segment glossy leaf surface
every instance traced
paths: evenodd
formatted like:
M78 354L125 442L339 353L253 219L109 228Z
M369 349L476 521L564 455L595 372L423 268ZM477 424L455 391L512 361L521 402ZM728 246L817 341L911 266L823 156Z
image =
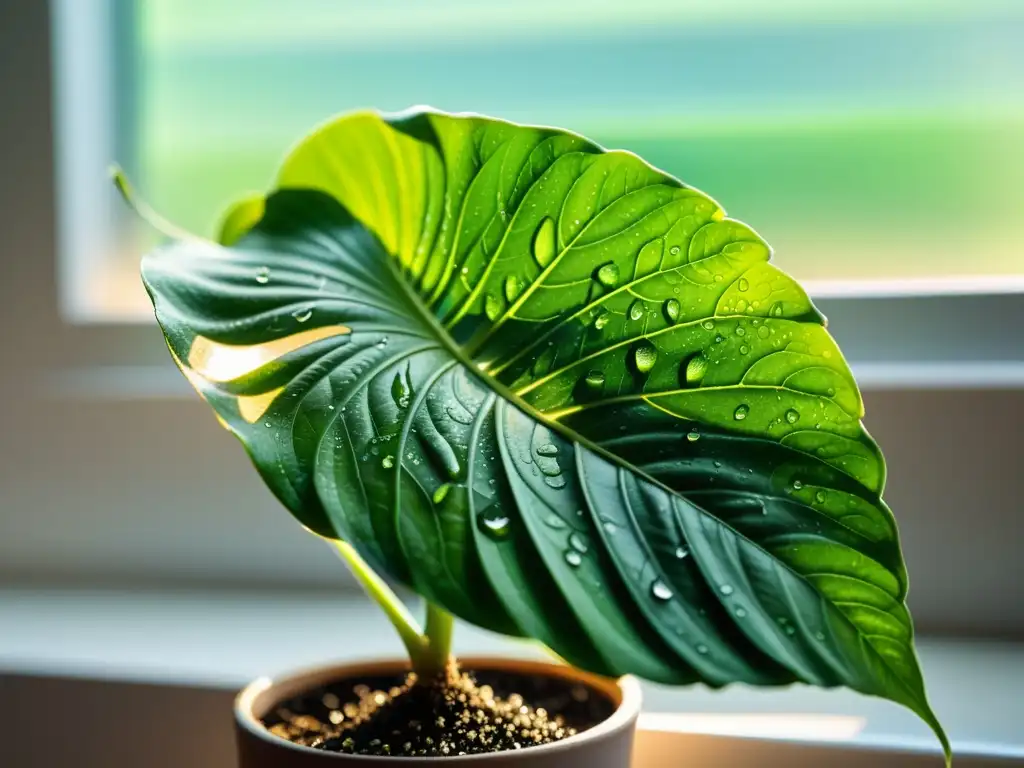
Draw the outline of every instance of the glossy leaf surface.
M605 151L577 135L471 117L415 112L392 119L362 113L328 124L299 145L282 167L278 191L264 202L248 200L227 216L222 245L181 241L146 257L143 274L173 354L228 428L239 436L268 485L297 518L316 532L349 540L371 564L456 614L489 629L536 638L573 663L604 674L634 673L660 682L841 685L908 705L945 738L926 701L905 600L907 580L892 515L880 498L886 473L880 452L862 426L863 403L848 367L802 288L768 263L770 249L752 229L727 217L716 202L626 153Z

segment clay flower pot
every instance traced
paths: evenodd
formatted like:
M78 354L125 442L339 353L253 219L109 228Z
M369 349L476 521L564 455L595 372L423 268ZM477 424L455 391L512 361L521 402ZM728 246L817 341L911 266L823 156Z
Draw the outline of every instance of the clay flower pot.
M261 678L248 685L237 697L234 709L240 768L331 768L387 766L412 766L432 763L479 766L489 768L628 768L641 701L639 682L630 676L615 681L591 675L567 666L548 662L489 657L459 659L467 669L499 670L525 676L540 675L559 678L583 685L593 692L610 700L616 706L611 716L583 732L564 740L519 750L443 758L358 756L319 750L291 743L270 733L260 720L280 702L332 681L401 673L409 666L405 659L326 666L296 672L273 680Z

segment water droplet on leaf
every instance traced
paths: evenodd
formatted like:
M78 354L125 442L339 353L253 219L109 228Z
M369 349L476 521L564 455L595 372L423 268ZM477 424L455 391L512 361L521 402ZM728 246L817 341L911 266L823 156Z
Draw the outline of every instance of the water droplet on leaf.
M630 320L637 321L643 317L645 311L643 301L637 298L630 306L628 312Z
M674 324L677 321L680 314L680 304L678 300L674 298L667 299L663 306L666 317L669 322Z
M506 516L498 505L495 504L488 507L479 514L477 519L479 524L480 530L493 539L503 539L510 533L510 519Z
M534 258L543 269L551 262L555 255L555 224L552 218L546 216L541 222L534 236L532 248Z
M382 467L386 469L391 469L394 465L394 457L391 455L386 455L382 460Z
M714 322L710 320L706 320L702 322L702 327L706 330L714 330Z
M261 284L265 284L269 282L270 275L270 271L269 267L263 266L258 269L256 273L256 278L257 283Z
M665 583L660 580L656 580L651 587L651 592L655 598L661 601L669 601L674 595L670 588Z
M618 283L620 275L618 266L614 262L610 262L599 267L596 273L596 278L599 283L607 287L613 287Z
M520 289L519 279L514 275L509 275L505 278L504 287L505 296L508 302L512 302L518 296Z
M293 318L299 323L303 323L307 321L311 318L313 311L309 306L304 308L296 309L292 314Z
M440 504L445 499L449 492L451 486L448 482L438 487L433 494L432 499L435 504Z
M486 295L484 305L485 315L489 320L494 321L500 316L503 308L503 302L498 296L490 293Z
M824 504L827 498L827 494L823 490L819 490L815 496L816 501L820 504Z
M574 550L569 550L565 552L564 557L565 561L572 567L578 567L582 561L582 556Z
M800 416L799 412L794 409L788 409L785 414L786 421L791 424L795 424L799 420Z
M570 546L579 553L584 554L588 551L588 546L582 535L574 531L569 537L568 541Z
M639 373L644 374L649 373L656 363L658 355L657 349L650 341L643 339L638 342L633 346L632 353L632 362L635 368Z
M688 556L689 552L685 548L680 546L676 548L674 554L675 558L681 560Z
M697 354L686 362L684 374L684 381L688 384L696 384L701 382L705 375L708 369L708 359L702 354Z
M696 442L700 437L700 432L695 428L690 430L690 431L687 435L687 440L691 442Z
M598 330L600 330L606 326L611 316L609 312L603 310L596 315L593 321L593 325Z
M749 412L749 406L745 404L740 404L734 411L733 415L734 419L739 421L744 419L748 416Z
M558 448L554 444L549 443L539 446L536 450L537 454L541 456L554 456L558 454Z
M739 291L743 292L747 291L749 287L749 281L745 278L740 278L738 282L738 287Z
M731 595L734 591L732 586L727 584L722 584L719 588L720 593L725 596Z
M606 381L605 374L599 370L594 370L587 373L583 380L584 385L589 394L596 395L602 392Z

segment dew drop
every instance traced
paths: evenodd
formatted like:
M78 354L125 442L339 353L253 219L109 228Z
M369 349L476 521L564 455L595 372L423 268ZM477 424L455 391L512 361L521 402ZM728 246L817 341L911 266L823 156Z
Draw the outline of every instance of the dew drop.
M799 420L800 416L799 412L794 409L790 409L786 411L785 416L786 421L791 424L795 424Z
M696 646L697 652L702 655L706 655L709 651L708 646L700 644Z
M614 262L610 262L599 267L596 273L596 278L599 283L607 287L613 287L618 283L620 275L618 266Z
M728 596L732 594L734 590L732 586L727 584L722 584L719 588L720 593L725 596Z
M745 345L740 345L739 350L740 354L744 355L748 354L749 350L749 347Z
M403 408L408 407L408 392L405 386L400 373L396 373L391 386L391 395L393 400L398 407Z
M270 271L269 267L263 266L258 269L256 273L256 278L257 283L262 284L268 284L270 277Z
M587 544L584 538L577 532L573 532L569 537L568 542L571 548L584 555L588 550Z
M776 302L771 305L769 310L769 314L774 317L781 317L783 314L783 307L782 302Z
M272 427L272 423L268 421L269 422L265 422L265 426L266 428L270 428Z
M688 550L680 546L675 549L674 555L676 559L681 560L686 558L689 554Z
M677 321L680 314L680 304L678 300L674 298L667 299L663 306L664 312L666 317L669 322L674 324Z
M815 638L820 641L824 641L825 640L825 636L823 632L819 631L815 633Z
M700 437L700 432L695 428L690 430L690 431L687 435L687 440L690 442L696 442Z
M743 292L747 291L749 287L749 281L745 278L740 278L738 282L738 287L739 291Z
M637 299L629 306L628 313L630 320L637 321L641 319L645 313L643 300Z
M708 369L708 359L702 354L697 354L689 359L685 364L684 377L684 381L689 384L696 384L702 381Z
M589 393L594 395L602 393L606 378L604 373L599 370L594 370L587 373L583 380L584 386Z
M742 337L746 334L746 330L745 329L742 325L738 325L735 330L735 334L738 336Z
M657 599L661 601L667 601L673 598L674 594L666 584L660 580L655 580L652 585L651 588L652 595Z
M447 496L450 490L451 484L447 483L444 483L437 488L433 494L432 499L435 504L440 504Z
M611 316L609 312L605 311L601 311L593 320L593 324L596 329L600 330L606 326Z
M578 567L582 562L582 557L579 552L573 550L569 550L564 553L564 558L567 564L573 567Z
M489 320L494 321L500 316L503 308L503 304L501 299L496 295L490 293L486 295L484 305L485 315Z
M794 635L796 631L795 627L791 625L787 625L785 628L785 631L788 636L792 636Z
M798 479L793 481L793 487L795 490L799 490L803 488L803 482Z
M658 355L657 349L650 341L643 339L634 345L632 351L632 361L635 368L639 373L644 374L649 373L656 363Z
M706 320L702 322L702 327L706 330L714 330L714 322L710 320Z
M538 447L536 451L538 455L547 457L558 455L558 448L553 444L547 443Z
M556 490L565 487L567 481L560 474L555 476L545 476L544 481L546 485Z
M559 517L555 515L552 515L547 518L546 522L548 526L554 529L563 529L567 527L567 524Z
M610 521L605 521L601 524L606 533L611 534L615 534L618 530L618 526L614 522Z
M743 618L747 616L747 612L743 607L739 607L735 609L734 613L737 618Z
M509 275L505 278L504 287L505 296L508 302L513 302L520 292L520 286L518 277L514 275Z
M541 222L534 236L532 247L533 256L539 265L544 268L551 262L555 255L555 224L552 218L546 216Z
M680 251L680 247L677 245L675 245L670 247L669 252L672 256L678 255Z
M820 490L815 494L815 500L820 504L826 503L827 495L824 490Z
M744 420L748 416L749 412L749 406L745 404L740 404L734 411L733 416L735 420L739 421Z
M480 530L493 539L502 539L507 537L510 531L510 520L508 516L504 514L500 507L494 504L481 511L477 518Z
M386 455L382 460L382 467L386 469L391 469L394 465L394 457L391 455Z
M309 320L313 313L312 308L308 307L297 309L292 313L292 317L299 323L303 323Z

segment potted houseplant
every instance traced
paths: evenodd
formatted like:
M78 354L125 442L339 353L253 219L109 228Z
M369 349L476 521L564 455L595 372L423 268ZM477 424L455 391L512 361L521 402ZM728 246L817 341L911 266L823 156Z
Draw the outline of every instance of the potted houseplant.
M933 728L949 757L948 741L927 702L905 601L907 578L893 517L881 497L886 473L882 455L861 424L862 399L848 367L805 291L771 263L768 244L706 196L626 152L609 151L566 131L422 109L396 115L357 112L321 125L288 153L271 193L242 200L227 213L217 243L177 234L141 207L173 240L143 258L143 278L175 362L246 449L267 485L304 527L331 541L398 630L410 658L397 662L316 670L246 689L237 708L243 766L293 766L438 757L534 765L626 766L639 700L634 676L665 683L843 686L905 704ZM498 632L537 639L567 663L546 665L462 659L467 677L449 654L453 615ZM427 600L422 631L378 573L410 588Z

